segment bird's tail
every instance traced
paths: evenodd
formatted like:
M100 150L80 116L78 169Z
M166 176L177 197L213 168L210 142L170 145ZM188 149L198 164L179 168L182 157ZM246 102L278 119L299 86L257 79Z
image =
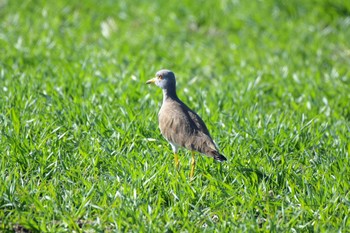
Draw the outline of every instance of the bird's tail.
M226 161L227 160L226 157L223 156L223 155L216 151L213 151L212 154L213 154L213 158L218 161L223 162L221 161Z

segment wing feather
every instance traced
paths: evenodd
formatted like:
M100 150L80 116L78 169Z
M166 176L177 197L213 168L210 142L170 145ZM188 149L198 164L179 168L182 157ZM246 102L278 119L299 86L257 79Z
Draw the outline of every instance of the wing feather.
M217 153L217 149L213 141L205 124L202 119L182 102L174 101L170 102L163 103L162 107L159 113L159 125L162 135L169 141L178 145L186 148L190 150L194 150L207 155L207 156L214 157Z

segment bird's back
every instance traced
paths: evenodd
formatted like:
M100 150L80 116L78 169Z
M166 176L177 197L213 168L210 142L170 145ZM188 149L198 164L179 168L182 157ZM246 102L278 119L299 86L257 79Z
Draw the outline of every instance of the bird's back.
M182 102L178 99L173 99L169 98L164 101L159 113L159 125L162 135L170 142L186 148L190 150L194 150L219 160L225 160L220 158L220 156L214 143L205 124L201 118L193 111Z

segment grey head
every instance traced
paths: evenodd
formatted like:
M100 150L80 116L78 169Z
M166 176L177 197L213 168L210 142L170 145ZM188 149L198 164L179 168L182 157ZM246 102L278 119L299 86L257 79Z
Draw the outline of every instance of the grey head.
M176 81L174 73L172 71L165 69L161 69L163 70L159 70L156 74L156 77L147 81L146 84L150 84L153 83L163 89L171 92L175 92L176 88Z

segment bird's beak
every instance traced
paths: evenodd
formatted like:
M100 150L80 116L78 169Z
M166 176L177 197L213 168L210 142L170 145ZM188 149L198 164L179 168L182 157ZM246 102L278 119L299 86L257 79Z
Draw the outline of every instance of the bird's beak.
M146 80L146 84L156 83L154 82L156 82L156 78L153 78L151 79L147 81Z

